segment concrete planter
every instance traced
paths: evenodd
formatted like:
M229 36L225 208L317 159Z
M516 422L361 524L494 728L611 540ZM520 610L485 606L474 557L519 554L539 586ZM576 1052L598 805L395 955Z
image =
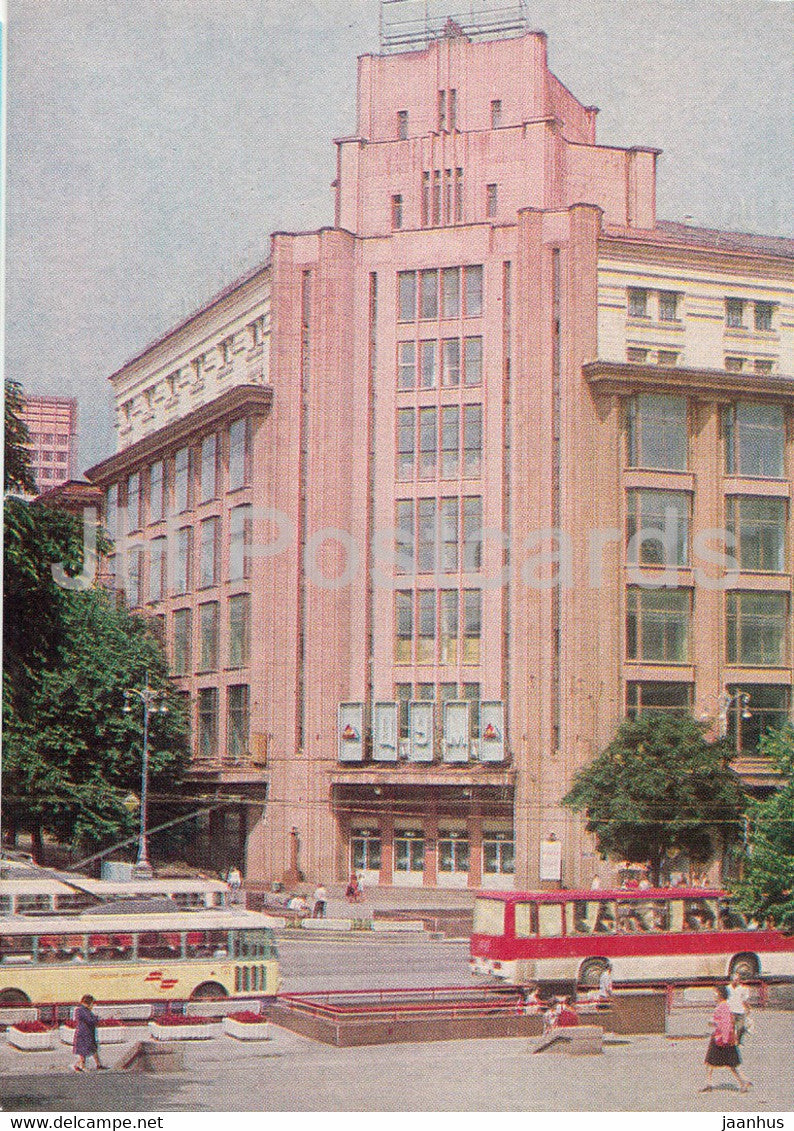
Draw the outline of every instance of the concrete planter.
M8 1031L8 1042L11 1046L24 1051L46 1051L54 1048L56 1031L52 1029L42 1032L28 1032L22 1031L13 1026Z
M269 1023L265 1019L255 1022L241 1022L232 1017L225 1017L223 1021L223 1030L226 1034L239 1040L249 1041L269 1039Z
M121 1044L134 1039L139 1039L149 1033L144 1027L113 1026L107 1027L99 1026L97 1030L97 1042L100 1047L113 1044ZM59 1029L60 1042L70 1046L73 1044L75 1028L62 1024Z
M204 1024L197 1024L186 1018L184 1024L176 1025L161 1025L156 1021L149 1021L148 1026L150 1036L157 1041L202 1040L215 1038L223 1033L223 1026L221 1022Z

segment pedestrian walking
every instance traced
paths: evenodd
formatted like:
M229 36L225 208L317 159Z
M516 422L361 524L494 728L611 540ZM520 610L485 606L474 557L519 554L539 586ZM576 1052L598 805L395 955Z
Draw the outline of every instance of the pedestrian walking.
M316 919L321 919L325 918L326 907L327 903L327 892L322 882L315 890L313 898L313 912L312 917Z
M749 1001L750 991L749 987L743 984L740 974L735 971L727 988L727 1001L733 1019L736 1036L736 1043L740 1045L748 1026L748 1015L750 1011Z
M597 1001L601 1002L607 1002L611 1000L613 989L612 964L607 959L605 966L600 976Z
M719 985L716 989L718 1001L710 1022L713 1031L707 1050L705 1059L706 1071L706 1082L701 1091L706 1092L713 1090L712 1080L714 1067L727 1067L739 1084L741 1092L747 1092L752 1085L750 1081L744 1078L739 1070L741 1060L732 1016L728 1003L727 986Z
M77 1058L76 1062L72 1067L75 1072L82 1072L86 1070L86 1058L94 1058L97 1070L103 1070L107 1067L101 1063L99 1057L96 1031L99 1019L91 1010L96 1000L90 995L85 995L77 1007L75 1014L76 1027L73 1042L73 1051Z
M234 904L238 903L240 898L240 892L242 884L242 875L237 867L233 866L227 873L226 881L230 890L230 902Z

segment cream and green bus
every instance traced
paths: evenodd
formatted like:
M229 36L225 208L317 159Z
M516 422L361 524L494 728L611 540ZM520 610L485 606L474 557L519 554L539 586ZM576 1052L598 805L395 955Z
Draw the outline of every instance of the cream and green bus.
M0 1004L63 1004L77 1002L87 993L102 1003L259 997L277 994L279 986L279 967L271 920L263 914L241 910L226 909L148 914L86 914L72 917L60 916L12 917L0 920Z

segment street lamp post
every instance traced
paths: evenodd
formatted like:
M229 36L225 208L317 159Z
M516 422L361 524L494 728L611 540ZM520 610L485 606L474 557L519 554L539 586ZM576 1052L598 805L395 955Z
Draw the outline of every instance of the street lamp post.
M124 712L129 713L132 709L130 701L133 696L139 698L143 704L143 745L141 778L140 823L138 857L133 871L136 878L151 878L153 871L148 858L147 829L148 761L149 713L165 714L168 710L165 700L166 693L149 687L149 676L147 672L145 685L142 689L131 688L124 691Z
M734 706L741 711L741 719L748 719L752 717L752 713L749 708L751 697L749 693L738 691L732 693L725 691L720 696L718 701L719 711L720 732L721 738L727 735L729 711Z

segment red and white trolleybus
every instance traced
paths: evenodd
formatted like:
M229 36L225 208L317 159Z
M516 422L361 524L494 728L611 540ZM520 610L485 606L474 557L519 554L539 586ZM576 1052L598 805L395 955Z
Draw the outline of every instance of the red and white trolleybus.
M534 981L572 981L589 986L596 985L609 959L616 982L724 978L739 970L742 977L794 975L794 937L775 929L752 927L721 890L680 888L661 889L480 893L475 901L469 961L474 974L491 974L518 985Z

